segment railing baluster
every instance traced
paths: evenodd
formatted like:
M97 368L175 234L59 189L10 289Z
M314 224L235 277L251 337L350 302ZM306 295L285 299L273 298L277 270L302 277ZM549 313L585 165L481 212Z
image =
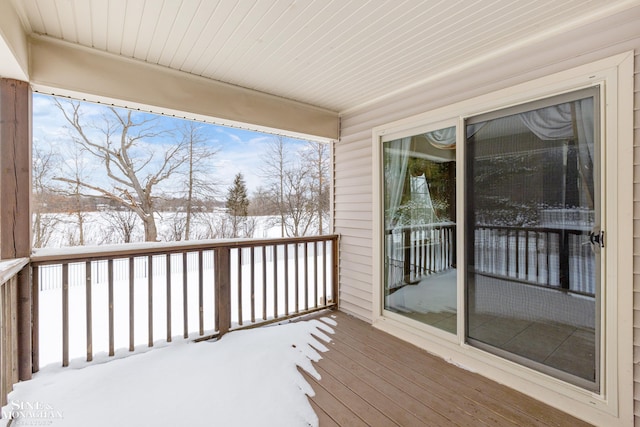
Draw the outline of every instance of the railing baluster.
M520 259L519 254L519 245L520 233L517 229L515 232L516 237L515 238L515 277L518 278L520 277L519 272L520 272L519 265L520 264L519 259Z
M251 290L251 323L255 323L255 247L251 247L250 256L250 272L251 278L250 276L251 284L250 282Z
M551 286L551 274L550 255L551 250L550 233L546 232L546 261L547 281L547 285Z
M530 245L530 240L529 236L530 232L529 230L524 230L525 236L525 247L524 254L525 252L524 271L524 278L525 280L529 280L529 266L530 262L529 261L530 250L529 243Z
M33 372L39 372L39 323L40 311L39 307L40 285L40 266L34 266L32 269L32 293L33 313L32 336L32 341L33 345L32 350L32 366Z
M187 252L182 252L182 271L183 277L182 281L183 293L183 338L187 339L189 334L188 321L188 285L187 256Z
M198 284L199 306L199 334L200 336L204 335L204 311L203 304L204 306L203 283L204 279L203 274L203 251L199 249L198 254Z
M148 257L148 347L153 347L153 254Z
M327 283L326 260L326 240L322 240L322 272L323 280L322 278L323 284L323 301L324 301L323 305L327 306L328 302L327 293Z
M91 262L86 260L85 265L85 286L86 330L86 360L89 362L93 360L92 337L92 285Z
M313 307L318 307L318 288L319 284L318 267L318 255L317 257L318 243L313 241L313 256L314 278L314 300Z
M166 325L167 333L167 342L172 342L172 332L171 325L172 321L171 314L172 309L171 298L171 289L172 285L171 270L171 254L167 252L166 257L166 312L167 320L166 318L167 326Z
M298 243L294 243L294 279L295 277L294 283L295 313L299 313L299 270L298 247Z
M62 365L65 367L69 365L69 295L68 272L68 263L62 263L62 326L63 354Z
M421 276L425 274L425 271L423 266L424 262L423 252L424 250L424 238L423 229L417 229L416 232L416 244L417 260L416 264L417 268L417 273Z
M241 325L243 324L242 307L242 254L243 248L241 247L237 249L238 256L237 259L238 265L237 269L238 281L238 324Z
M447 255L446 236L447 231L446 227L441 227L440 230L440 243L441 247L440 251L441 255L440 270L441 271L445 270L447 265L446 262Z
M304 293L305 311L308 310L309 305L308 302L308 262L307 257L308 249L308 244L306 241L304 244L304 249L303 253L304 259L303 258L304 272Z
M262 275L263 283L262 298L263 320L267 319L267 284L266 261L266 246L262 246Z
M6 291L5 289L10 283L0 284L0 366L0 405L4 406L7 402L7 396L12 386L8 383L10 382L7 370L8 361L7 359L12 352L8 345L7 336L7 321L6 317L7 313L11 308L5 297Z
M432 274L435 270L435 249L434 245L435 245L434 231L435 230L431 229L429 234L430 234L429 256L429 264L430 262L429 270Z
M274 311L273 318L278 318L278 279L277 275L278 271L277 265L278 253L278 249L277 245L272 245L273 257L273 278L274 300Z
M114 303L113 280L113 259L108 259L108 288L109 327L109 356L114 356L115 352L114 337Z
M129 324L129 351L135 351L135 328L135 292L134 288L135 278L135 257L129 257Z
M285 316L289 315L289 281L288 258L288 244L284 244L283 248L284 270L284 291L285 297L284 295Z

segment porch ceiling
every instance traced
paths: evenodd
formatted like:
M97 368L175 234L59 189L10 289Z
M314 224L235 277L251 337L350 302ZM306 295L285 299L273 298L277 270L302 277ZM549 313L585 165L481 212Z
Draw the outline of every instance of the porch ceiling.
M165 1L133 0L11 0L27 36L36 34L90 48L301 102L336 112L344 112L355 109L412 86L439 78L486 60L637 5L638 0L540 0L533 2L518 0L349 0L169 0Z

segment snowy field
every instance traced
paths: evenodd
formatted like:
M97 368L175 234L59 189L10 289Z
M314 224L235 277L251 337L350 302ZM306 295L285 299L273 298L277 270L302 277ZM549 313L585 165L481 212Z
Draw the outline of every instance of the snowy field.
M337 322L326 317L319 320L310 320L230 333L217 342L190 343L186 342L104 363L65 368L50 366L35 375L33 380L17 384L2 412L1 426L7 426L9 415L16 417L11 426L44 425L58 427L165 426L239 426L290 427L318 425L318 419L307 399L315 393L297 369L301 368L316 378L320 378L311 361L320 360Z
M83 235L84 245L96 245L124 243L122 230L124 224L131 225L130 243L144 242L144 230L140 219L133 214L115 211L97 211L83 213ZM42 247L56 248L80 245L80 235L77 215L71 214L56 214L48 213L42 215L41 224L41 233L44 237ZM215 234L224 230L228 231L228 218L224 211L198 213L192 218L191 240L218 238L224 237ZM166 242L182 240L184 235L185 219L185 214L180 212L156 212L155 217L159 240ZM247 237L254 238L270 238L281 237L281 229L278 216L248 216L247 221L247 227L253 232ZM311 227L308 234L315 234L315 228Z

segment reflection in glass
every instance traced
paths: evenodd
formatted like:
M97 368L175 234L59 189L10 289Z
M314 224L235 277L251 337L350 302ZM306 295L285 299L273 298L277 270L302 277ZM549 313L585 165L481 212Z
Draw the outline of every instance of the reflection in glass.
M384 308L452 333L456 333L456 265L455 188L455 126L419 135L385 142L383 148L384 180L384 235L385 263Z
M573 96L572 100L518 112L508 112L469 120L466 129L467 180L466 184L467 264L467 337L471 344L594 391L598 386L598 313L596 309L599 296L597 276L599 248L589 242L589 234L599 226L599 187L597 183L598 145L596 140L594 91Z

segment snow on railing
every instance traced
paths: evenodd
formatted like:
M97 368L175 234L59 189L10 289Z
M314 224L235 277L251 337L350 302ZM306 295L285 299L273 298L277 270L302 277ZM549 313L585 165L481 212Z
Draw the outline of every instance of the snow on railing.
M116 348L127 348L133 352L137 346L152 347L160 342L171 342L174 338L202 340L221 336L228 331L261 325L337 305L337 265L338 235L297 238L226 240L116 245L36 251L32 257L34 291L38 294L39 318L35 334L39 342L39 364L63 361L62 366L67 366L72 358L84 357L90 362L99 351L114 356Z
M6 405L7 401L7 394L12 391L13 385L18 382L19 378L18 329L18 275L29 262L27 258L0 261L0 406Z

